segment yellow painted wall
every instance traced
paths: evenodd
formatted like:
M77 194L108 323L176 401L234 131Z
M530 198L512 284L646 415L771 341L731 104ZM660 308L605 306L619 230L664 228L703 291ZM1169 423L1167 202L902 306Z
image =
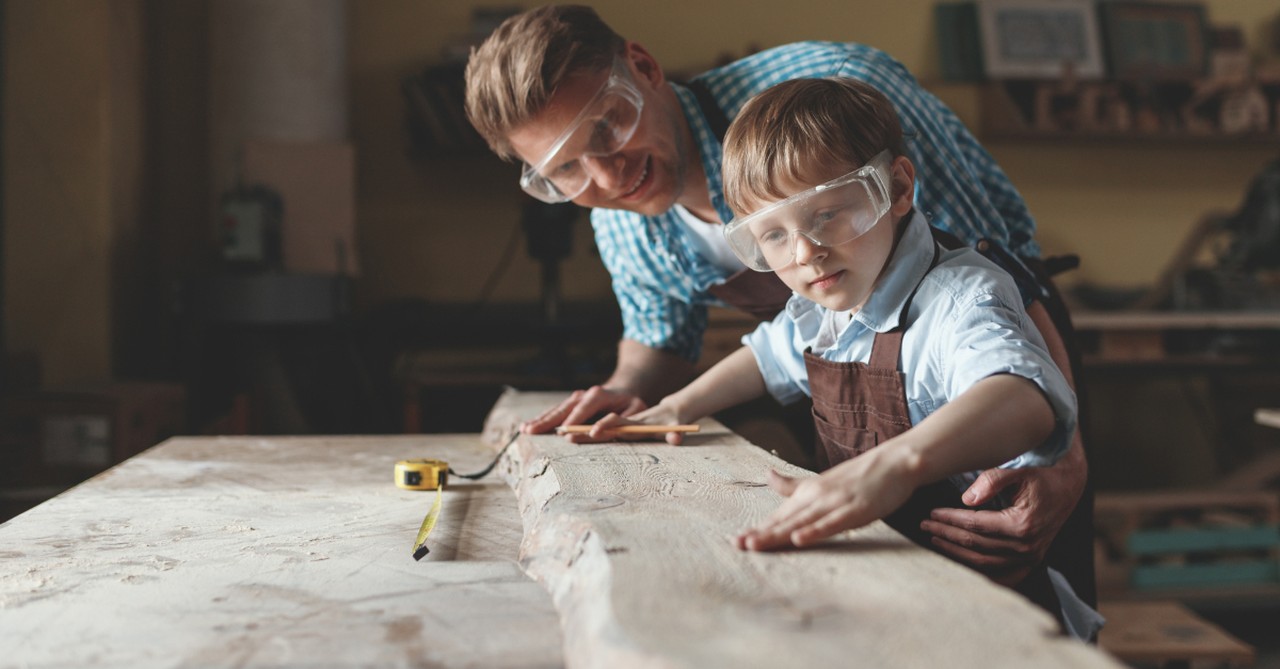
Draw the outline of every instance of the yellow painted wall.
M174 51L150 56L138 47L145 22L157 21L150 29L195 44L207 39L202 22L180 21L140 0L45 0L4 3L4 336L7 350L40 353L48 385L110 376L117 342L137 339L141 306L129 304L146 263L134 247L149 236L135 221L162 203L162 226L186 229L161 246L161 253L198 257L208 242L201 213L207 206L203 169L171 170L166 188L142 191L147 154L170 150L162 132L201 127L201 106L181 99L155 106L166 116L148 121L138 99L146 94L146 61L176 57ZM538 299L539 267L526 257L519 228L517 169L486 154L411 161L401 81L440 60L443 48L465 36L476 0L353 0L349 5L352 140L358 148L358 230L364 273L357 287L360 306L371 307L402 296L453 302L475 301L509 243L517 243L515 256L492 297L496 301ZM1277 153L1275 144L990 142L988 146L1023 192L1040 223L1039 238L1050 253L1076 252L1085 260L1075 278L1117 284L1150 283L1202 212L1237 207L1248 181ZM931 1L774 3L761 0L687 2L606 0L595 5L623 33L645 44L672 70L699 70L722 54L809 38L857 40L888 50L928 82L938 81ZM586 218L580 219L574 254L563 266L566 298L608 298L608 278L593 250ZM1280 11L1272 0L1210 0L1211 19L1242 24L1256 52ZM975 89L951 85L938 90L974 126L978 121ZM139 144L153 127L162 127L158 148ZM200 54L177 53L191 61L186 71L199 72ZM204 0L193 0L191 16L199 17ZM190 160L208 161L197 149Z
M471 7L493 3L407 0L361 0L351 4L353 135L360 148L358 216L364 266L370 270L361 282L360 295L366 305L395 297L420 296L439 301L472 301L518 222L517 169L485 156L414 163L405 156L408 143L399 81L428 64L440 62L443 47L467 34ZM1023 193L1039 223L1038 237L1047 253L1079 253L1084 265L1066 281L1088 280L1108 284L1151 283L1202 212L1238 207L1249 179L1277 154L1277 144L989 142L988 147ZM650 1L604 0L591 3L621 34L644 44L671 70L700 70L724 52L742 53L749 44L765 47L802 39L853 40L885 49L907 65L924 82L938 82L938 69L931 0L884 2L815 1L780 3L757 0ZM1212 0L1207 3L1211 21L1244 25L1250 46L1258 52L1279 11L1273 0ZM583 217L573 258L565 266L568 297L608 296L608 278L590 250L589 227ZM495 299L536 299L538 269L521 250L495 293ZM976 91L967 86L939 85L939 94L973 127L978 127Z
M109 42L110 8L106 3L55 0L5 3L4 30L4 210L5 332L9 351L36 351L43 360L45 381L55 385L74 380L106 378L110 369L110 260L113 249L109 126Z

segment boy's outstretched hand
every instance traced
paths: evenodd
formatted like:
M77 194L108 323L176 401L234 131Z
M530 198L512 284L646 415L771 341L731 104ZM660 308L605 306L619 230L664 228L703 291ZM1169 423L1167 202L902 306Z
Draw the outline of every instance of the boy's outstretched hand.
M842 531L861 527L887 515L906 502L916 487L914 474L888 449L880 453L877 449L842 463L818 476L802 479L793 478L770 470L768 483L772 489L787 498L778 509L761 523L737 536L734 543L740 549L757 551L810 545Z

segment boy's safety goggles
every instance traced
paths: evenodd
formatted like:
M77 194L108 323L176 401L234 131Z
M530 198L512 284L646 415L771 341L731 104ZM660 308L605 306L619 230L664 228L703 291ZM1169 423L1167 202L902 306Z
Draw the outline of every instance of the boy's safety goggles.
M723 233L734 253L751 269L763 272L783 269L794 261L797 236L802 236L810 242L823 247L832 247L854 240L869 231L890 208L891 198L889 189L892 154L886 150L878 154L862 167L843 176L783 199L749 215L735 218L724 227Z
M638 125L644 100L634 84L624 59L616 56L610 76L600 89L550 147L545 157L534 165L525 164L520 181L523 190L542 201L550 203L566 202L578 196L587 188L592 178L583 162L583 158L608 156L617 152L631 139Z

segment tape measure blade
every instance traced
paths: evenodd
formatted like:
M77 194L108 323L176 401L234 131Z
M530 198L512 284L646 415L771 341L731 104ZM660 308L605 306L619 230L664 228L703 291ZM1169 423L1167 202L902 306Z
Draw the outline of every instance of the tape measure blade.
M437 495L433 503L425 517L415 541L413 552L415 560L419 560L429 552L425 544L426 540L433 529L436 523L442 503L443 484L437 487Z

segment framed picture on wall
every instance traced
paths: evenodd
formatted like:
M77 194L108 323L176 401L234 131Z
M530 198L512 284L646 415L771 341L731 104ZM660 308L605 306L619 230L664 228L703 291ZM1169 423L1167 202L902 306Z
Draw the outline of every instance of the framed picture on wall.
M1132 80L1156 80L1191 79L1203 76L1207 70L1208 56L1208 26L1204 5L1197 3L1168 3L1114 0L1098 4L1109 67L1114 78Z
M1055 79L1071 76L1087 79L1098 79L1105 75L1102 45L1094 4L1091 0L981 0L978 4L979 22L982 38L986 75L991 78L1012 78Z

